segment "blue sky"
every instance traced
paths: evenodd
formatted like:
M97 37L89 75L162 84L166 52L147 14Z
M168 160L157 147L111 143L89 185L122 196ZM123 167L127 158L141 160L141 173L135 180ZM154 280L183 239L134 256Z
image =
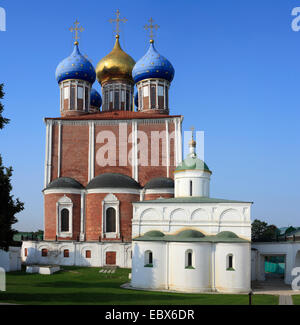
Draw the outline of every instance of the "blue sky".
M0 133L0 152L6 165L13 165L13 193L25 203L25 210L17 216L19 220L15 227L19 230L35 230L43 227L43 200L42 196L44 163L45 135L44 117L55 117L59 115L59 91L55 78L55 69L59 62L71 53L73 41L69 28L77 18L86 30L81 34L80 45L81 52L88 55L94 65L111 50L114 42L112 25L108 22L117 8L128 21L121 29L121 46L137 61L148 49L148 35L142 28L151 16L160 27L155 43L158 50L171 61L176 71L170 94L171 114L184 114L183 130L188 130L191 125L205 132L205 160L212 171L211 196L232 199L254 201L252 216L280 226L291 225L300 226L300 213L298 207L300 196L299 186L300 146L299 126L300 114L300 32L295 32L291 29L292 9L300 5L300 1L284 0L194 0L111 1L79 0L23 1L9 0L0 2L0 7L5 8L7 16L7 32L0 32L1 52L0 68L1 74L0 82L5 82L5 116L11 119L11 123Z

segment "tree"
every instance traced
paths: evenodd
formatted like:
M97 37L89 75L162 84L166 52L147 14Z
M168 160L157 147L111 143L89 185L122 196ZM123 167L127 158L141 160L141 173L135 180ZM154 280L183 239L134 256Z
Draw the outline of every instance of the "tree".
M269 225L265 222L255 219L252 224L252 230L251 228L252 233L251 237L253 242L263 242L274 241L278 238L277 237L279 231L278 228L274 225Z
M12 189L11 180L13 168L11 167L4 167L2 164L2 158L0 155L0 248L8 250L9 245L13 244L13 236L16 231L12 229L12 225L17 222L15 215L24 209L24 204L17 199L15 200L11 193ZM4 108L2 103L0 101L0 129L4 128L5 124L9 123L9 119L3 117L2 114ZM0 84L0 99L2 99L4 95L3 90L3 84Z
M6 125L5 124L9 123L10 120L6 118L5 119L2 115L4 108L3 104L0 101L0 129L4 129L2 128ZM5 85L1 84L0 85L0 98L1 100L4 96L3 87Z

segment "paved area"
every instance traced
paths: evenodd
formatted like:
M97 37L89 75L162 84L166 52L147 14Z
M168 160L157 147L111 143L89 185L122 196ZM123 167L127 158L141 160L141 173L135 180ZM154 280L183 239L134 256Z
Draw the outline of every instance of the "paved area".
M283 296L290 296L296 294L300 294L300 290L292 290L290 285L285 284L282 279L278 279L274 278L276 279L267 279L264 281L258 281L252 282L252 290L254 294L267 294Z
M293 303L292 296L290 295L280 295L279 298L279 305L293 305Z

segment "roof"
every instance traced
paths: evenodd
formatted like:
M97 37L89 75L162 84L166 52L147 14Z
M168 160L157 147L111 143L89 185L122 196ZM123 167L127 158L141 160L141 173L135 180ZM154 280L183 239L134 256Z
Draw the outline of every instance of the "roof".
M133 78L136 83L142 80L151 78L168 80L170 82L173 80L175 72L174 68L169 60L168 60L157 51L152 40L152 41L146 54L137 62L133 68L132 73Z
M61 177L59 178L58 178L49 183L45 189L58 188L69 188L82 189L83 187L83 185L79 183L79 182L72 178L66 177Z
M182 115L172 115L153 113L138 112L128 111L100 111L102 112L92 113L94 114L88 113L78 116L69 116L53 118L46 117L45 120L120 120L141 119L160 119L164 118L169 119L176 117L182 117Z
M175 171L176 172L186 170L202 170L211 173L211 172L209 169L209 168L205 162L198 158L196 154L193 155L189 154L177 167Z
M159 178L154 178L147 182L145 186L143 187L146 189L152 189L169 188L174 188L174 180L170 178L164 177L157 177Z
M105 173L97 176L90 181L87 186L86 189L107 188L129 188L140 189L141 187L139 183L138 183L132 178L126 175L118 173Z
M225 231L221 232L216 235L206 236L198 230L188 229L189 230L184 230L174 235L166 235L159 231L150 231L141 236L132 240L137 241L149 241L172 242L200 242L221 243L246 243L250 241L239 237L234 233L229 231Z
M149 200L143 201L134 202L133 204L140 203L188 203L237 203L250 203L252 204L253 202L246 201L242 201L230 200L214 198L196 196L198 197L180 197L164 199Z

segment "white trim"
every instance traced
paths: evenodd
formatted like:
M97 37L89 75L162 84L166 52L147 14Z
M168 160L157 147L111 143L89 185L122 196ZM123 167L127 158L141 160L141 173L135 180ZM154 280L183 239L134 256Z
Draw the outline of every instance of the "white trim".
M72 200L65 195L59 199L56 204L56 209L57 211L56 216L57 224L56 231L56 235L59 237L72 237L73 233L73 204ZM69 212L69 231L67 232L62 232L61 229L61 211L66 208Z
M88 160L88 182L94 178L94 162L95 156L94 158L95 153L94 146L95 146L94 141L95 143L95 125L93 121L90 121L89 124L89 153Z
M141 190L140 189L124 188L98 188L96 189L90 189L86 190L86 193L89 194L106 193L116 193L116 194L120 193L131 194L135 194L139 195Z
M169 121L167 120L165 121L166 129L166 165L167 173L167 177L169 177L170 157L170 145L169 141L170 143L169 130Z
M80 194L86 190L82 189L78 189L62 188L58 188L56 189L46 189L43 191L44 195L55 194L65 194L63 193L70 194Z
M85 239L85 195L84 191L82 191L81 196L81 207L80 224L80 241L84 241Z
M119 201L115 195L111 193L110 193L103 199L102 204L102 233L101 231L102 238L120 238L120 215L119 206L120 202ZM111 208L115 209L115 213L116 221L115 219L116 227L116 231L114 232L106 232L106 210L110 208Z
M145 191L145 195L150 194L174 194L174 189L168 188L162 188L158 189L146 189Z
M62 126L61 123L58 123L58 151L57 155L58 153L57 168L57 175L58 179L60 177L61 167L61 130Z

